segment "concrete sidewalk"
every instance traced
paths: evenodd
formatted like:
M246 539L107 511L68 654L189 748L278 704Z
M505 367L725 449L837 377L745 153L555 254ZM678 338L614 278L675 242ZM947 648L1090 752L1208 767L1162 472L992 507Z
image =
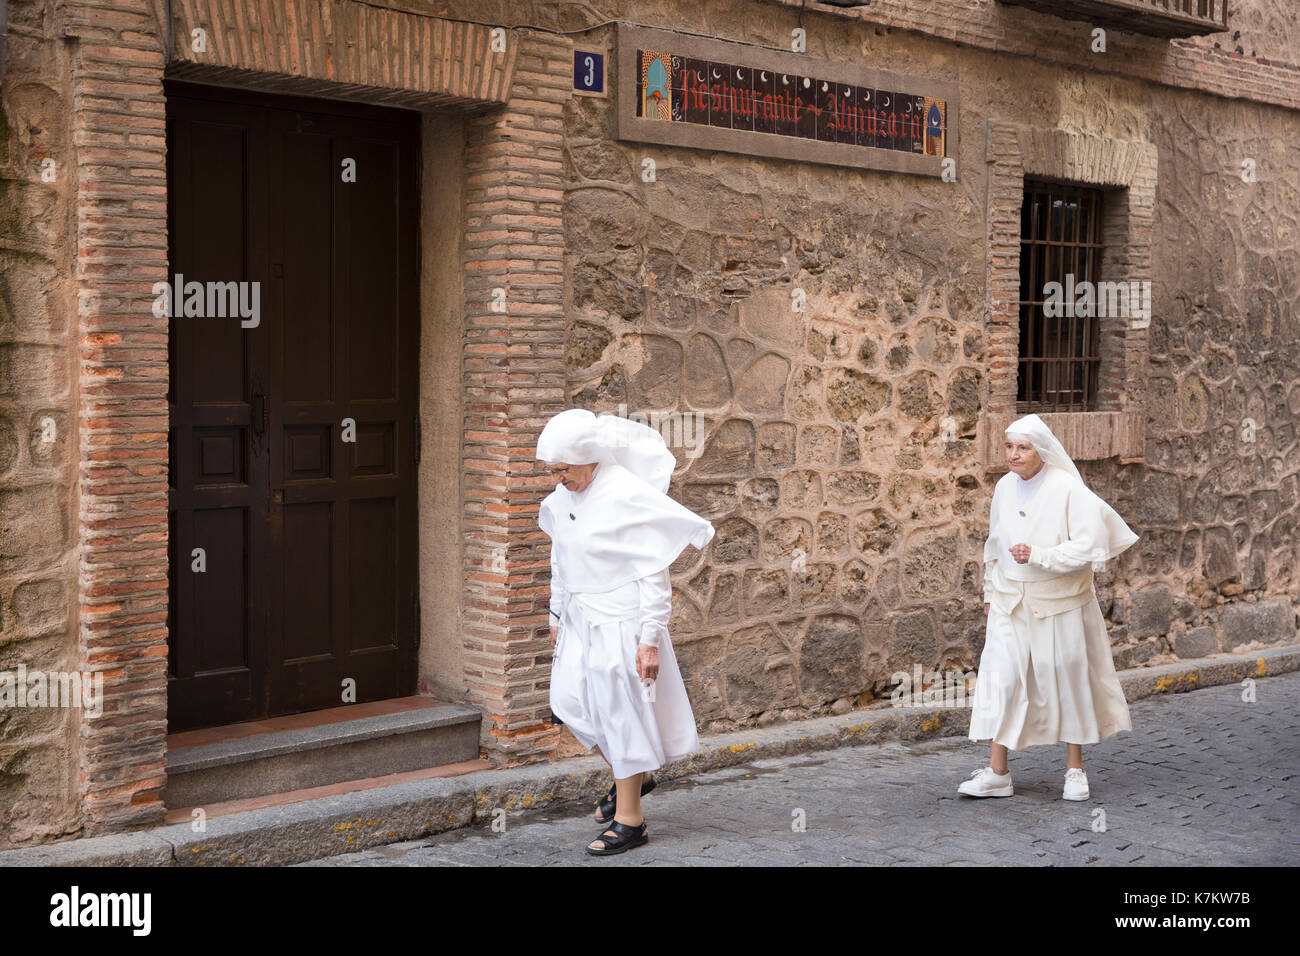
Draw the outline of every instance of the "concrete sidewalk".
M597 756L472 773L452 778L428 779L209 819L203 832L195 832L190 823L1 852L0 865L122 865L167 866L280 865L302 862L431 836L491 818L493 811L534 810L580 800L592 802L609 787L608 768ZM849 746L907 743L965 737L969 722L969 707L884 708L705 737L699 753L666 766L656 774L664 782L744 764ZM1285 647L1243 655L1120 672L1121 682L1129 702L1300 671L1300 647Z

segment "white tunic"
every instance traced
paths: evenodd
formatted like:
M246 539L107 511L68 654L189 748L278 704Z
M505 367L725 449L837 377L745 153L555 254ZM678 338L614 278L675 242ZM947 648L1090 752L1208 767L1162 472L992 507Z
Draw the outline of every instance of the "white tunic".
M585 748L599 747L617 779L626 778L695 752L700 744L695 721L667 630L671 609L670 571L666 568L602 591L592 591L593 582L584 580L582 592L566 591L563 582L574 578L561 564L568 549L553 546L551 554L551 620L559 629L552 667L550 697L551 709ZM658 648L659 672L657 680L646 686L636 674L636 652L638 643ZM575 526L590 487L571 496Z
M969 735L972 740L990 739L1011 749L1060 742L1090 744L1132 727L1128 709L1115 671L1107 632L1093 588L1093 566L1129 547L1137 539L1107 505L1062 470L1046 467L1029 483L1010 473L998 482L990 511L990 531L985 550L985 601L990 605L984 650L981 657ZM1021 564L1012 557L1010 547L1022 543L1031 545L1030 561Z

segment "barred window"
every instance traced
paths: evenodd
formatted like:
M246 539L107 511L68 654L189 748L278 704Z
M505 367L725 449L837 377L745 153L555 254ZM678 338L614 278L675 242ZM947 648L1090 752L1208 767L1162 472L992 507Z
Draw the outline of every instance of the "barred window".
M1020 334L1017 395L1018 412L1096 411L1100 367L1098 318L1095 309L1075 309L1075 291L1085 281L1095 285L1100 281L1103 193L1097 190L1051 182L1026 180L1021 219L1020 291L1019 298Z

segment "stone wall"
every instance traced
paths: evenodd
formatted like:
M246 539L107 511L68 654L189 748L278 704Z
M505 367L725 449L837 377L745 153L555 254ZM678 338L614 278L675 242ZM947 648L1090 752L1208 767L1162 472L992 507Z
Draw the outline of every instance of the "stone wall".
M691 549L675 564L672 631L700 722L715 729L848 707L886 693L895 670L971 668L978 662L984 625L978 581L992 482L972 439L988 398L984 157L988 122L1005 121L1157 146L1159 159L1149 366L1146 464L1082 463L1086 479L1122 512L1144 540L1097 581L1120 666L1293 639L1297 448L1293 419L1300 406L1295 363L1297 174L1300 121L1295 112L957 48L915 35L880 36L853 24L833 35L809 15L804 22L828 59L855 59L870 42L873 65L962 81L961 182L951 185L927 179L617 142L610 102L575 98L566 110L568 367L571 402L598 411L681 411L702 416L706 438L699 457L680 456L672 494L714 522L719 534L703 555ZM793 27L759 13L742 32L777 35ZM1248 411L1261 426L1254 446L1234 440ZM1241 183L1241 157L1258 154L1260 183ZM704 33L720 25L684 14L676 29ZM956 426L956 442L941 440L944 418ZM806 295L806 312L791 307L796 289ZM646 157L655 161L653 182L641 175Z
M1197 657L1215 649L1207 627L1217 628L1217 648L1225 651L1295 635L1295 622L1289 609L1297 594L1300 445L1296 422L1300 407L1300 119L1295 112L1237 102L1217 103L1192 94L1176 93L1162 98L1151 125L1161 162L1157 215L1155 315L1150 332L1147 464L1130 488L1115 474L1115 500L1128 503L1143 541L1125 576L1136 587L1126 616L1115 615L1136 648L1124 658L1137 661L1171 647L1181 657ZM1246 184L1238 173L1247 157L1257 162L1258 182ZM1172 589L1172 621L1164 585Z
M1194 38L1191 42L1204 47L1216 48L1225 54L1239 56L1253 61L1294 66L1300 63L1300 21L1293 0L1233 0L1229 5L1229 29L1226 33Z
M0 671L76 669L76 568L72 548L75 520L74 493L76 449L74 296L71 277L74 254L73 199L76 177L66 80L70 67L66 49L46 38L46 4L35 0L10 1L7 62L0 92ZM80 713L69 708L0 707L0 846L57 838L78 827L75 745Z

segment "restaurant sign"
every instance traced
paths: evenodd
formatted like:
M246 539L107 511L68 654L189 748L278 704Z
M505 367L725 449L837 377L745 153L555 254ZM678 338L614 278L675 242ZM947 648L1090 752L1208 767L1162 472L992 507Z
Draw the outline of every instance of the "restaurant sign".
M939 176L944 173L944 158L955 157L957 132L956 84L919 79L858 64L832 63L792 53L620 24L618 39L618 135L621 140L666 144L812 162Z

